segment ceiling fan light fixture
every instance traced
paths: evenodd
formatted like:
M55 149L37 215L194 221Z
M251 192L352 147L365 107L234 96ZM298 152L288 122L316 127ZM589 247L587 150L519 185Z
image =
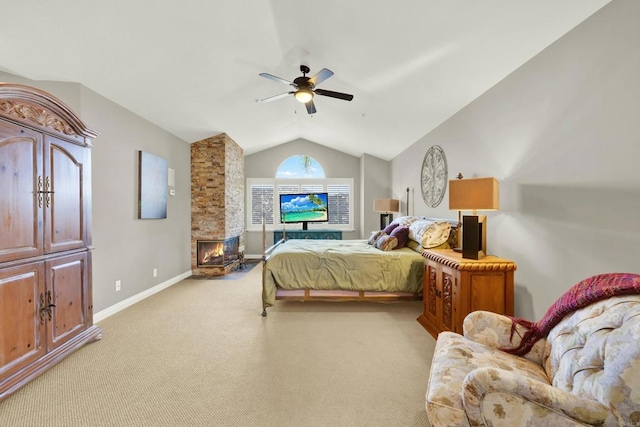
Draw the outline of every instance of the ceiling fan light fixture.
M268 73L260 73L259 76L281 83L294 88L285 93L258 100L258 102L269 102L286 97L293 94L297 101L304 104L309 115L313 115L317 112L313 100L316 95L348 101L353 100L353 95L344 93L321 89L316 86L335 74L330 70L324 68L317 73L312 77L305 76L309 73L309 68L301 64L300 69L303 75L291 81L286 80Z
M313 92L310 90L306 88L300 88L299 90L295 92L295 98L300 102L304 104L312 100L313 98Z

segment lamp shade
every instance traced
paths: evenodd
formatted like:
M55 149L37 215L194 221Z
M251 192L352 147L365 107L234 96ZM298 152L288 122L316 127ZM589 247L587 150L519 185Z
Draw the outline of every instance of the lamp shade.
M399 212L399 200L395 199L374 199L374 211L380 213Z
M449 181L449 210L499 210L499 182L493 177L482 178L458 179Z

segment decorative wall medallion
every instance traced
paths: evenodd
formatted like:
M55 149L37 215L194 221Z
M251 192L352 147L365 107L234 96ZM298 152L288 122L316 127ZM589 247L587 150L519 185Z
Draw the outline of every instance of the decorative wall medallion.
M441 202L446 191L448 180L448 171L446 159L443 149L440 146L434 145L426 153L423 161L421 175L421 189L424 202L430 207L437 207Z

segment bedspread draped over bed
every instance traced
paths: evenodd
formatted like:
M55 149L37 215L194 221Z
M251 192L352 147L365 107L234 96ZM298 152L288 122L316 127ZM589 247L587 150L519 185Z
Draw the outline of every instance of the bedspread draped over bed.
M423 256L409 248L404 248L386 252L369 245L366 240L295 240L291 239L281 244L273 250L265 267L265 273L263 287L263 306L268 307L275 305L277 287L285 289L304 289L370 291L419 293L422 289L422 280L424 269L424 261Z

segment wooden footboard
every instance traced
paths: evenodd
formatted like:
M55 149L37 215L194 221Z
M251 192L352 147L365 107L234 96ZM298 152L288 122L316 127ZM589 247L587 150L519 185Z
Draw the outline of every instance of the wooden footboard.
M324 301L339 302L358 301L381 302L388 302L407 301L422 300L422 293L416 294L405 292L387 292L365 291L331 290L297 289L289 289L277 288L276 293L276 300L287 301ZM263 307L262 317L267 317L266 307ZM266 269L263 268L263 276Z
M293 290L278 288L276 292L276 300L313 301L373 301L386 302L408 300L422 300L422 293L416 294L405 292L387 292L365 291L331 290L297 289Z

